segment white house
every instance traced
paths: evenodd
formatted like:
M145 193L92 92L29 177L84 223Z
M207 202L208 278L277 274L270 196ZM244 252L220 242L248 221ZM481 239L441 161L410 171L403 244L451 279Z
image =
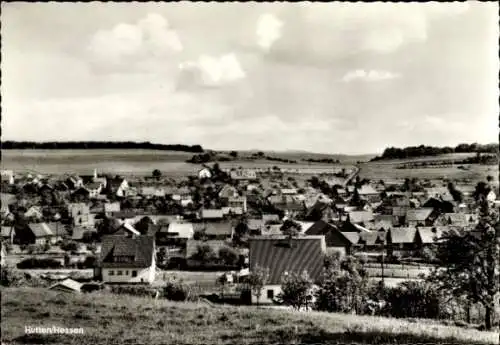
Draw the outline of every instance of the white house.
M1 173L1 179L2 183L6 183L10 185L14 184L14 172L11 170L2 170Z
M258 267L268 270L268 279L266 284L263 288L258 303L265 304L271 304L281 292L281 283L284 275L294 273L301 274L305 271L314 282L317 282L320 278L324 261L324 256L326 252L326 247L325 236L309 236L290 238L283 236L270 237L266 236L250 237L249 244L249 261L250 271L252 272ZM252 294L252 303L257 303L257 297Z
M203 179L210 179L212 177L212 173L210 169L206 167L202 169L198 172L198 177L200 180Z
M139 283L150 284L154 282L156 270L155 243L153 236L143 236L135 237L115 236L112 235L103 237L100 257L97 269L95 273L106 283Z

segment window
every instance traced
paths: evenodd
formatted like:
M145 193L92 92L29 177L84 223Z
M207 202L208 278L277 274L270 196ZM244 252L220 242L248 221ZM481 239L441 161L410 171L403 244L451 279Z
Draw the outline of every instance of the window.
M132 277L137 277L137 272L138 271L134 270L132 272Z
M124 273L120 270L118 270L117 273L118 276L120 276Z
M129 275L129 271L127 269L125 272L125 275L129 276L127 275Z
M109 276L113 276L114 275L114 271L112 270L109 271Z
M269 299L273 299L274 297L274 290L270 289L271 290L267 290L267 298Z

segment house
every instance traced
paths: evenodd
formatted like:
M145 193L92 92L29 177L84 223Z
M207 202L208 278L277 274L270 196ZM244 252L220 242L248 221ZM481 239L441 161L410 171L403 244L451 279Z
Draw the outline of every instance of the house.
M13 185L15 181L14 176L14 172L11 170L1 170L1 180L2 184L4 184Z
M437 217L435 224L438 225L445 226L449 225L454 226L459 226L463 227L476 224L478 221L478 215L474 214L458 213L444 213Z
M257 269L258 267L269 270L268 280L262 289L261 296L258 301L252 293L252 303L262 303L267 304L272 303L281 292L282 277L286 274L294 273L301 274L305 271L316 284L320 279L323 267L326 250L325 236L307 236L294 238L290 238L286 236L272 237L263 237L254 237L249 239L249 266L251 272Z
M369 202L377 202L381 200L380 193L374 188L370 185L369 184L365 184L358 188L357 189L358 193L361 198L366 200Z
M397 253L403 255L407 254L411 254L416 249L416 245L415 238L416 240L417 227L400 227L390 229L387 233L387 252L389 256Z
M24 213L24 217L31 220L38 221L42 220L43 217L43 213L41 207L37 206L32 206Z
M130 187L126 179L118 177L116 177L112 179L108 179L106 184L107 194L110 195L115 195L118 197L125 197Z
M435 226L433 227L418 227L415 238L415 244L420 247L423 247L437 243L439 243L438 240L444 236L451 228L444 226Z
M73 226L93 227L95 223L94 215L90 213L90 206L85 203L69 203L68 206L68 212L72 220Z
M298 193L296 188L282 188L279 194L282 195L297 195Z
M228 198L228 206L231 210L235 209L239 209L243 212L241 213L246 213L247 211L247 198L244 196L233 196ZM232 212L235 213L237 212Z
M119 212L121 211L121 207L119 202L115 202L111 203L106 203L103 205L104 211L105 216L108 217L112 216L114 212Z
M308 209L304 219L314 221L322 220L328 222L335 220L339 220L340 216L339 212L333 208L330 204L319 201L317 201L313 206Z
M227 200L230 198L238 197L239 195L238 191L235 187L228 184L225 184L220 190L218 194L219 197L222 201Z
M247 225L250 235L261 235L263 230L265 226L265 223L263 219L259 219L252 218L248 219L247 220Z
M199 171L198 172L198 177L200 180L209 179L212 177L212 173L210 169L207 167L205 167Z
M164 197L165 195L165 191L161 188L156 187L152 186L145 186L141 187L138 193L140 195L147 198L160 197Z
M274 222L277 223L275 222L279 223L280 222L280 218L278 214L263 214L262 217L263 222L266 224Z
M5 264L7 253L3 241L0 245L0 267L4 267L5 265Z
M406 225L411 227L420 226L432 226L439 215L437 211L432 208L420 208L418 209L408 209L406 213L405 220Z
M178 238L189 239L193 238L194 234L194 228L192 223L181 223L175 222L169 224L167 230L167 236L173 238Z
M155 239L151 236L146 236L130 237L109 235L103 237L101 251L98 266L95 271L95 276L100 278L104 283L153 283L155 279L156 268Z
M89 241L89 242L97 239L97 230L94 228L75 226L72 230L72 234L71 239L75 241Z
M205 224L203 232L203 236L207 239L212 240L231 240L233 236L233 226L231 222L227 221L225 222L210 222Z
M341 187L340 188L341 189L345 187L347 182L348 181L344 178L339 177L335 176L333 176L328 178L324 181L331 187Z
M138 230L134 228L134 226L127 222L123 222L118 228L114 234L112 235L119 235L131 237L140 236L141 234Z
M357 224L366 226L372 222L373 222L374 218L373 212L371 211L352 211L348 213L347 221L353 224Z
M83 187L83 179L78 176L74 175L73 176L69 176L66 180L65 183L69 188L71 190L75 190L81 187Z
M374 251L378 252L386 245L387 241L386 242L387 233L384 231L373 231L371 232L365 232L359 233L359 239L357 243L357 247L360 247L364 251Z
M199 218L205 220L222 220L224 216L224 213L222 209L202 209L199 214Z
M252 181L257 180L257 172L251 169L238 169L236 170L231 170L230 175L230 176L232 180L245 181Z
M13 242L14 237L15 233L15 229L14 226L1 226L1 238L2 242L14 243Z
M53 223L29 223L26 228L32 233L28 236L32 239L28 243L43 244L48 243L55 244L63 239L67 234L66 230L63 224L57 222ZM16 231L16 235L19 233Z
M85 185L84 188L88 191L90 199L91 198L97 198L98 195L100 195L103 188L102 184L97 182L93 182Z
M306 230L305 233L306 236L325 236L325 240L327 252L338 252L342 255L350 255L353 243L336 227L322 220L319 220Z
M79 293L81 292L81 288L83 284L72 279L68 278L60 282L58 282L49 287L49 290L52 290L60 292L66 292Z

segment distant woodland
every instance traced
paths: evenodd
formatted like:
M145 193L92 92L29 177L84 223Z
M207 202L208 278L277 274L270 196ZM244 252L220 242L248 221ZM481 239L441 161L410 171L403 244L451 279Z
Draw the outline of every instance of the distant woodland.
M2 146L2 150L15 149L42 149L46 150L81 149L145 149L171 151L180 151L198 153L204 152L203 148L199 145L191 145L193 146L177 144L170 145L158 144L147 142L115 142L93 141L54 142L38 142L16 141L6 141L1 144Z
M471 144L460 144L455 147L435 147L422 145L402 148L390 147L384 150L382 156L375 157L370 161L411 158L415 157L430 156L435 156L443 154L458 153L497 153L499 148L499 144L489 144L483 145L475 143Z

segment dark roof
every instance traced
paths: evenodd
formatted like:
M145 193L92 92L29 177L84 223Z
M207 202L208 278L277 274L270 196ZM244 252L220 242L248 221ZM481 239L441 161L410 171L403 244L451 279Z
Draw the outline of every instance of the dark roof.
M334 228L333 226L321 220L316 222L309 228L307 230L305 233L307 235L324 235L326 234Z
M326 249L325 241L323 236L308 236L289 239L284 236L271 238L267 237L254 237L249 240L249 257L250 271L254 270L257 266L265 269L269 269L269 278L266 284L273 285L281 284L283 274L286 272L290 273L294 272L299 274L306 270L313 281L318 281L321 274L324 262L324 256Z
M109 235L102 238L102 243L100 261L101 267L110 268L130 267L143 268L151 266L154 253L154 238L151 236L141 236L130 238L131 237ZM116 262L115 258L121 256L128 256L132 257L132 262Z
M79 226L75 226L73 229L72 234L72 239L75 240L82 240L83 238L84 233L88 232L97 233L96 229L92 228L88 228Z
M89 183L85 185L85 188L94 190L99 188L100 186L101 188L101 183L93 182L91 183Z
M346 247L352 244L351 240L345 236L338 228L321 220L316 222L312 226L308 228L305 234L309 236L319 236L324 235L327 247Z

